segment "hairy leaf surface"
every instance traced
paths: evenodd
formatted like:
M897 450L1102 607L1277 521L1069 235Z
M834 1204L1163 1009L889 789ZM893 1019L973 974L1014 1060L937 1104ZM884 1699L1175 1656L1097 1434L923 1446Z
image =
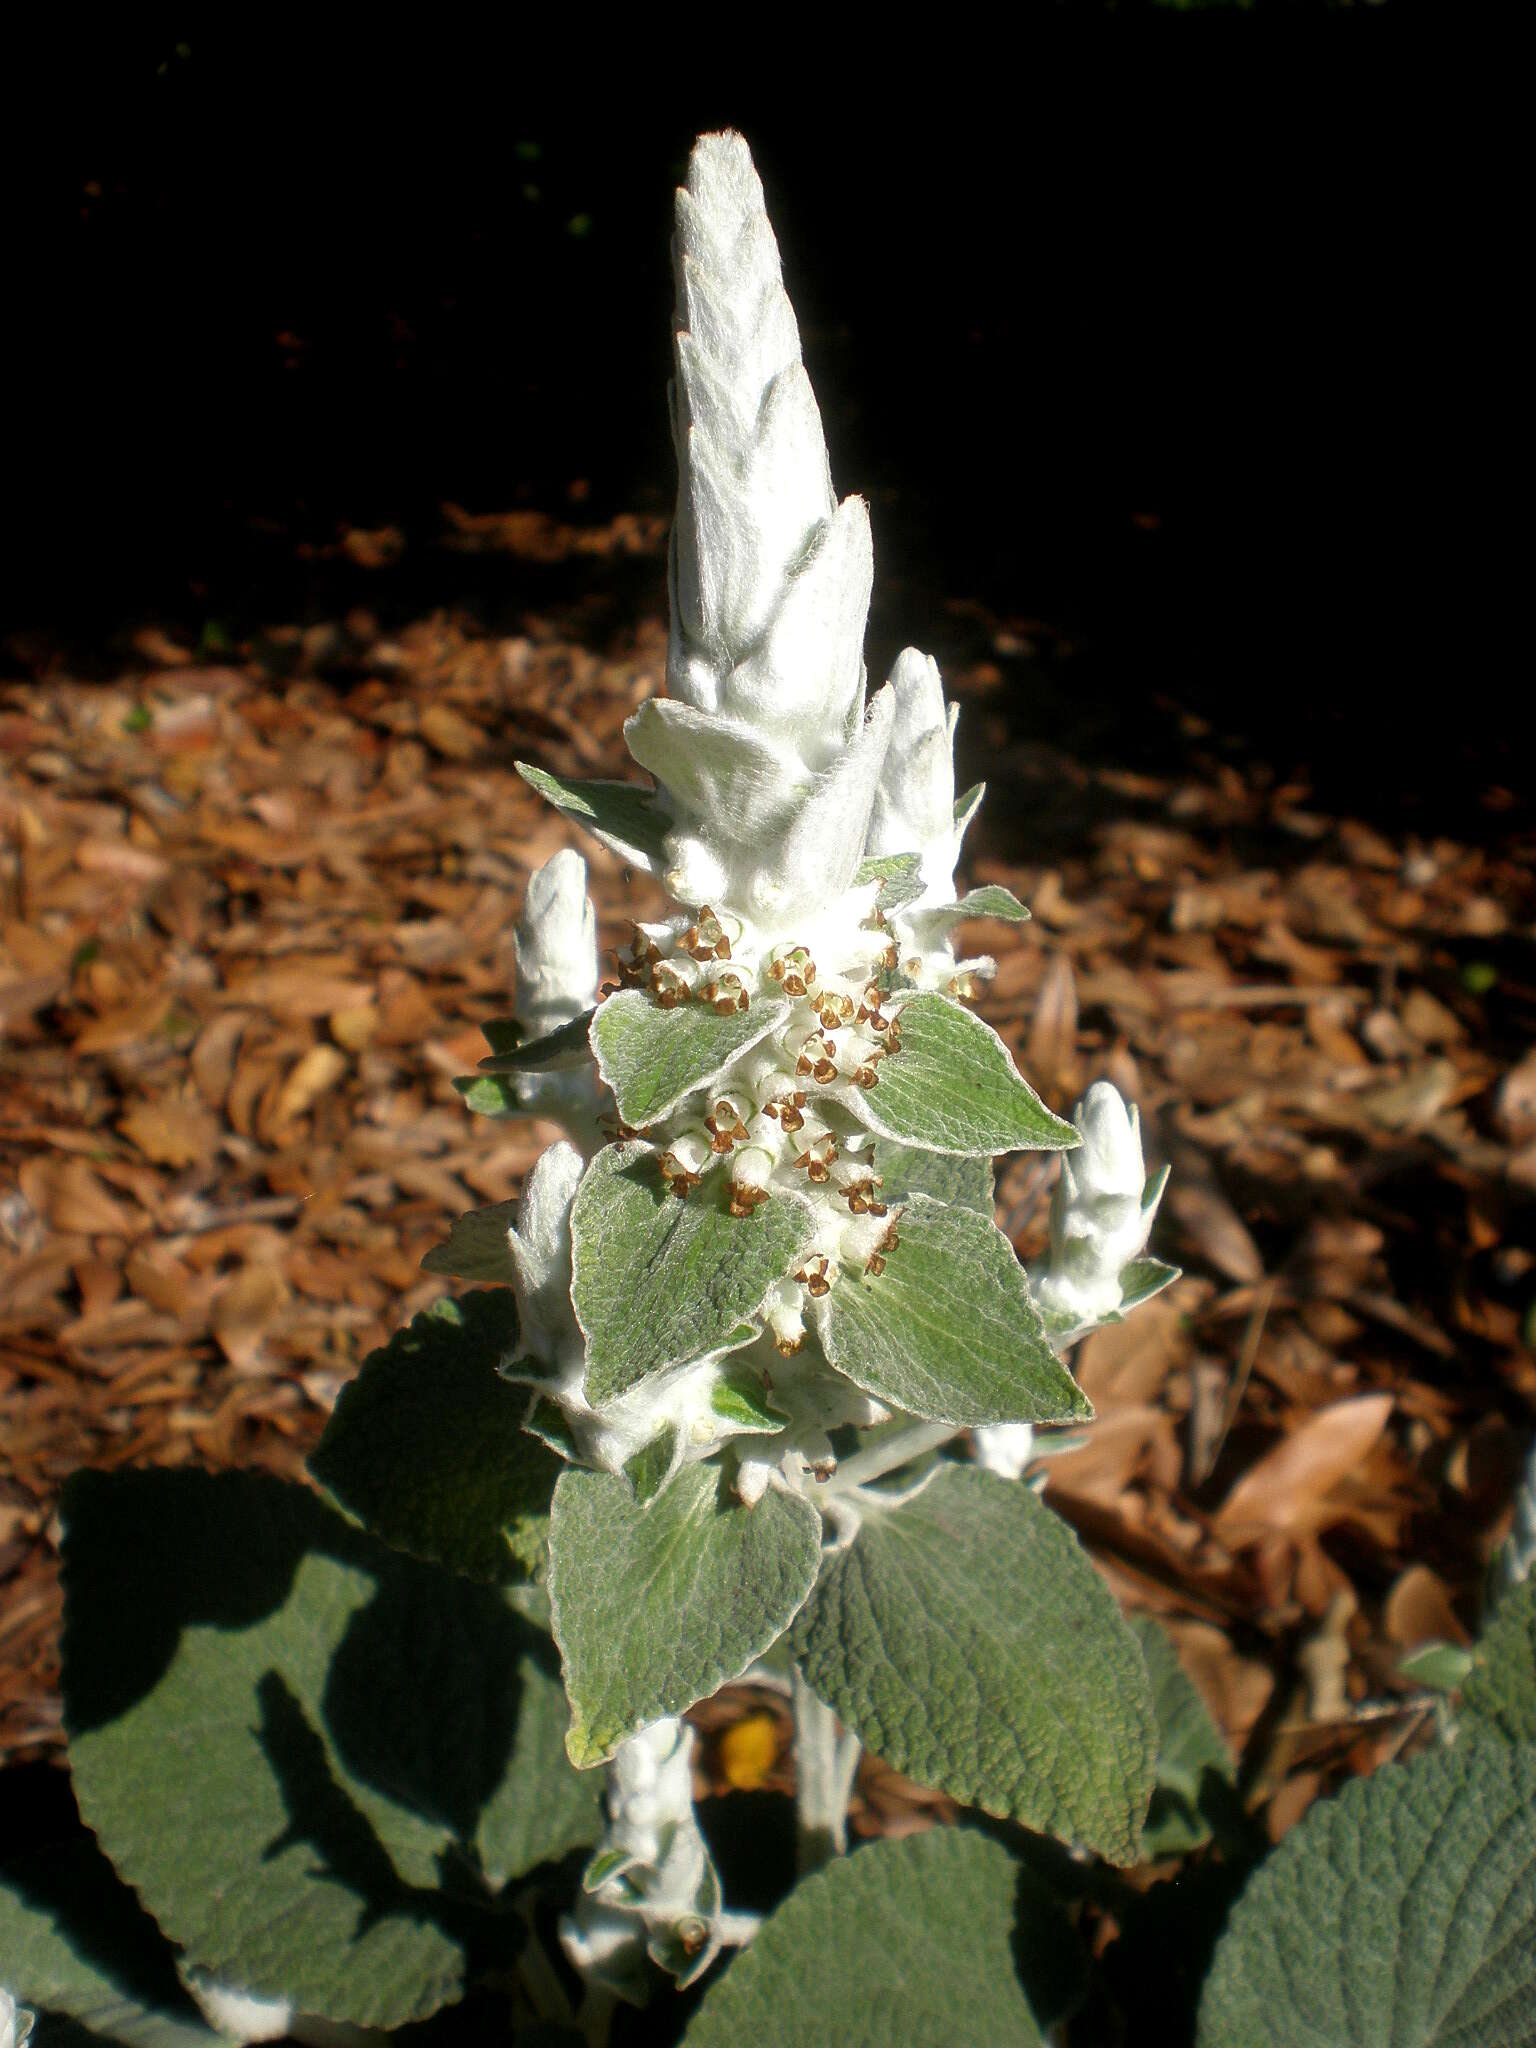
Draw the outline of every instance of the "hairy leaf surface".
M1235 1776L1234 1760L1201 1695L1183 1669L1167 1633L1152 1615L1139 1614L1127 1617L1149 1670L1157 1728L1156 1784L1144 1828L1143 1851L1148 1861L1181 1854L1209 1840L1212 1830L1206 1811L1215 1787L1230 1786Z
M367 1359L357 1377L344 1387L309 1468L342 1509L395 1548L478 1579L504 1583L526 1578L540 1554L559 1458L522 1427L528 1393L498 1377L498 1366L515 1348L518 1330L515 1298L508 1292L482 1292L436 1302Z
M513 1592L475 1584L404 1557L347 1523L308 1490L251 1474L159 1471L78 1474L66 1493L64 1693L75 1789L85 1821L169 1937L213 1977L336 2020L389 2028L424 2015L460 1992L469 1952L502 1885L596 1834L594 1788L571 1773L560 1750L563 1704L550 1641L516 1612Z
M1082 1963L1064 1916L1000 1844L972 1830L940 1828L904 1839L879 1841L836 1860L800 1884L710 1989L685 2035L686 2048L741 2048L744 2043L785 2043L801 2048L954 2048L963 2041L993 2048L1038 2048L1043 2032L1077 1997Z
M579 1188L571 1213L574 1309L587 1341L586 1394L595 1405L612 1399L650 1375L718 1348L760 1307L772 1283L786 1273L809 1245L816 1220L807 1202L781 1193L744 1218L729 1214L723 1174L714 1173L684 1201L671 1195L660 1175L654 1148L636 1143L607 1147L594 1158Z
M1218 1946L1200 2006L1199 2048L1475 2048L1530 2048L1536 2037L1536 1756L1531 1747L1480 1742L1390 1765L1314 1806L1249 1880Z
M520 761L516 771L541 796L588 831L621 858L649 873L659 872L663 862L663 840L673 821L654 794L640 785L604 780L570 781Z
M896 1219L896 1242L878 1275L842 1267L830 1293L812 1305L817 1332L830 1361L858 1385L914 1415L964 1426L1008 1421L1061 1422L1091 1419L1093 1407L1049 1345L1013 1248L988 1217L914 1193Z
M733 1500L719 1465L698 1463L684 1468L648 1507L639 1505L627 1480L580 1468L566 1469L557 1484L550 1533L549 1596L571 1710L567 1748L572 1761L583 1767L603 1762L635 1730L665 1715L678 1714L738 1676L784 1632L811 1588L819 1562L820 1518L809 1502L771 1489L751 1511Z
M877 1085L867 1090L850 1085L831 1091L872 1131L907 1145L939 1152L992 1156L1019 1149L1065 1149L1078 1145L1081 1136L1071 1124L1053 1115L1021 1076L1005 1043L989 1025L949 998L932 992L904 997L899 1014L900 1050L879 1064Z
M620 1117L629 1125L642 1128L670 1114L688 1094L719 1076L735 1058L786 1021L791 1005L783 999L759 1000L746 1010L718 1016L706 1003L690 1002L667 1011L640 990L625 990L610 997L596 1010L591 1023L591 1047L603 1081L612 1089Z
M1110 1593L1067 1526L1026 1487L973 1468L949 1465L901 1509L869 1516L852 1546L830 1558L792 1633L791 1647L810 1685L868 1745L897 1769L996 1815L1006 1815L1126 1865L1137 1858L1141 1821L1153 1788L1156 1736L1152 1697L1142 1656Z
M1536 1744L1536 1579L1533 1575L1502 1594L1473 1653L1473 1669L1462 1690L1461 1717L1471 1729L1489 1732L1508 1741Z

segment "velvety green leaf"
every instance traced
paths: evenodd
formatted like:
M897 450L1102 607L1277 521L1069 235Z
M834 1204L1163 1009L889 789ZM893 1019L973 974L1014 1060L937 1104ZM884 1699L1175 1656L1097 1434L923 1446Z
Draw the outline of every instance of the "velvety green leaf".
M974 918L987 918L1010 923L1017 923L1029 920L1031 914L1025 905L1006 887L994 884L972 889L961 899L920 913L925 921L930 919L941 928Z
M691 1002L666 1010L639 989L617 992L598 1007L591 1024L591 1046L603 1081L612 1089L620 1117L629 1125L640 1129L670 1114L686 1095L715 1078L742 1053L785 1022L792 1006L784 999L757 1000L746 1010L718 1016L706 1003Z
M124 2044L124 2048L214 2048L219 2038L206 2027L178 1979L173 1952L156 1925L83 1829L75 1839L17 1856L0 1871L0 1982L20 2003L39 2012L35 2044L64 2038L63 2021L74 2020L97 2040Z
M707 1993L685 2036L686 2048L740 2048L749 2043L805 2048L1036 2048L1042 2032L1078 1995L1083 1965L1065 1918L999 1843L968 1829L939 1828L898 1840L882 1840L835 1860L799 1884Z
M895 1240L878 1275L842 1267L830 1292L811 1306L817 1332L830 1361L857 1385L916 1416L965 1426L1008 1421L1065 1422L1091 1419L1093 1407L1050 1347L1013 1248L989 1218L964 1207L945 1207L923 1194L912 1194L895 1220Z
M921 872L921 854L912 852L869 857L860 864L853 878L854 886L866 885L877 880L880 885L876 899L876 909L888 913L904 907L923 893L924 884Z
M502 1117L529 1114L518 1098L516 1080L487 1074L455 1077L452 1084L462 1097L466 1108L476 1114L491 1117Z
M869 1515L851 1547L829 1558L790 1639L808 1683L871 1748L897 1769L969 1803L1128 1864L1137 1859L1141 1821L1153 1787L1157 1735L1144 1659L1110 1593L1067 1526L1026 1487L975 1468L947 1465L903 1507Z
M1474 1647L1472 1671L1463 1689L1458 1721L1470 1729L1491 1733L1507 1741L1536 1744L1536 1579L1535 1575L1512 1587L1499 1598L1481 1638Z
M590 1056L589 1032L595 1011L587 1011L550 1032L531 1040L521 1041L510 1049L497 1051L478 1063L481 1074L497 1075L579 1069L586 1064Z
M944 995L921 993L904 998L899 1013L900 1051L880 1062L875 1088L840 1087L834 1092L875 1133L921 1149L989 1157L1017 1149L1067 1149L1081 1142L1075 1127L1050 1113L1019 1073L1002 1038L978 1017Z
M985 795L987 785L983 782L973 786L955 801L953 812L954 821L962 838L974 818Z
M637 1503L643 1508L660 1494L679 1466L681 1449L676 1428L670 1425L624 1463L624 1474L630 1483Z
M611 1400L652 1373L720 1348L737 1325L754 1315L771 1287L808 1248L815 1228L809 1203L780 1193L744 1218L730 1215L724 1175L712 1174L683 1201L671 1194L659 1173L654 1148L634 1143L604 1148L593 1158L572 1206L573 1304L587 1343L585 1391L594 1405Z
M809 1502L772 1489L750 1510L733 1500L724 1470L714 1462L687 1466L647 1509L637 1505L627 1481L587 1469L568 1468L557 1483L550 1535L549 1590L571 1712L567 1751L580 1767L601 1763L635 1730L665 1715L678 1714L740 1675L789 1625L817 1576L821 1519Z
M1202 1995L1198 2040L1201 2048L1532 2048L1536 2040L1536 1750L1479 1741L1381 1769L1313 1807L1256 1871L1233 1912Z
M1132 1262L1122 1269L1119 1278L1122 1296L1118 1315L1122 1317L1163 1291L1181 1276L1181 1269L1154 1258L1144 1257Z
M959 1155L916 1150L881 1138L874 1146L874 1172L881 1180L880 1198L891 1208L913 1193L923 1193L943 1203L959 1205L992 1219L994 1212L994 1175L991 1157Z
M503 1286L513 1285L517 1270L509 1248L508 1232L518 1221L520 1204L513 1199L471 1211L453 1221L447 1241L429 1250L421 1260L423 1270Z
M775 1433L783 1429L789 1417L772 1406L759 1377L748 1365L727 1365L711 1394L711 1410L738 1431L757 1433Z
M1184 1671L1167 1633L1151 1615L1139 1614L1127 1618L1141 1648L1150 1677L1157 1728L1156 1784L1143 1832L1143 1854L1148 1861L1181 1854L1209 1840L1213 1829L1206 1812L1213 1786L1231 1785L1235 1777L1234 1761L1199 1692Z
M404 1557L344 1521L309 1490L250 1474L160 1470L77 1475L66 1492L64 1690L74 1784L82 1814L116 1867L192 1964L218 1979L333 2019L387 2028L427 2014L462 1991L469 1953L498 1919L489 1909L505 1884L597 1833L592 1787L569 1772L559 1747L563 1709L550 1641L515 1611L516 1593L475 1584Z
M1412 1684L1447 1693L1460 1690L1475 1667L1473 1653L1458 1645L1444 1641L1430 1641L1417 1646L1399 1657L1397 1669L1400 1676Z
M642 786L606 780L570 781L520 761L516 768L525 781L558 810L575 821L624 860L649 872L659 872L663 862L663 841L672 821L653 793Z
M394 1547L475 1578L501 1582L525 1576L539 1556L559 1459L522 1427L528 1394L498 1377L498 1366L516 1347L516 1299L508 1292L482 1292L436 1302L366 1360L357 1377L343 1389L309 1469L344 1510Z

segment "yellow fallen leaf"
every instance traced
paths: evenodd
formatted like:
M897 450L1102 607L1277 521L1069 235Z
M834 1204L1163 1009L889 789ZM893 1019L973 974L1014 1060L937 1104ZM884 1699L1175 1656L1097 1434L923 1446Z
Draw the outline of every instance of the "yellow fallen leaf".
M764 1710L750 1713L727 1729L719 1738L718 1753L721 1770L728 1783L736 1790L752 1790L761 1788L777 1763L779 1754L778 1724L774 1715Z

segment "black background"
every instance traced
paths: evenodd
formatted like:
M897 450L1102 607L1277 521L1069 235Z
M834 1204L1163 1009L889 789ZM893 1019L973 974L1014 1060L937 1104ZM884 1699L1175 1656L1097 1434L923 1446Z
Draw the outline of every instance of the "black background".
M100 638L131 620L318 603L292 545L356 523L425 531L446 499L479 511L533 502L584 518L671 499L667 428L670 196L699 128L739 125L761 167L842 489L870 497L881 586L967 598L1066 630L1092 657L1083 677L1109 708L1169 697L1252 737L1280 763L1414 804L1452 787L1474 805L1490 780L1519 787L1522 735L1482 628L1500 573L1468 538L1496 335L1462 214L1466 168L1446 50L1410 8L1338 10L1052 9L975 33L879 22L838 48L818 15L702 15L685 54L667 15L621 46L595 15L535 45L529 16L450 16L389 30L366 18L160 19L10 50L13 408L7 490L21 524L4 593L9 624Z

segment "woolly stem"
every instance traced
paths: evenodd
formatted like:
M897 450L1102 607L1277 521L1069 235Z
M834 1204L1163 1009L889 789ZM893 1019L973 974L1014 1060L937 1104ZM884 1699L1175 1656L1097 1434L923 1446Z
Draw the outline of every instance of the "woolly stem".
M795 1667L792 1676L792 1696L795 1728L797 1861L802 1876L845 1852L847 1809L861 1749L858 1737L846 1732L840 1734L834 1712L816 1696Z

